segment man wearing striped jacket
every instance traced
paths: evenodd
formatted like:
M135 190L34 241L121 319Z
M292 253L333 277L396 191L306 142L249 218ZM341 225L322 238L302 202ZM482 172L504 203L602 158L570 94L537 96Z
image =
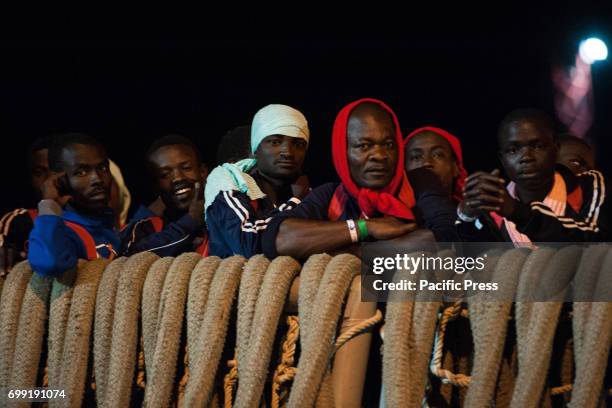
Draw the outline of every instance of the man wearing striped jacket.
M225 163L213 170L209 176L205 192L205 212L209 238L209 254L222 257L227 257L237 254L249 257L262 252L262 235L271 219L271 213L294 208L310 190L308 180L301 172L309 140L309 131L306 119L302 113L295 109L286 105L273 104L260 109L253 118L251 132L251 150L253 157L233 163Z
M606 198L604 175L595 170L589 170L575 175L563 165L556 165L557 145L554 139L554 127L551 120L542 112L532 109L520 109L509 114L501 123L498 134L501 162L510 180L507 186L504 179L499 176L499 171L474 173L467 178L464 191L464 200L458 208L459 228L466 240L493 241L513 241L517 246L535 242L588 242L609 240L610 227L607 208L610 202Z

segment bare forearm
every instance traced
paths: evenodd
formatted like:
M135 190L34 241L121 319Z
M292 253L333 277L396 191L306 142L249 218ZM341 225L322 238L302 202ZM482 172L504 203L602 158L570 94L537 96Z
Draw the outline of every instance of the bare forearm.
M313 254L325 252L332 252L352 244L350 234L345 221L316 221L291 218L283 221L279 228L278 234L276 238L276 248L278 255L287 255L299 259L303 259Z

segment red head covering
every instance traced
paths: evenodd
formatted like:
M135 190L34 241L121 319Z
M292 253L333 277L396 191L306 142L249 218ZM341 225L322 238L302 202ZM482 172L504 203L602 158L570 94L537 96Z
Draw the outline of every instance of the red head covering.
M428 131L432 132L441 136L448 142L456 158L457 164L459 171L459 176L455 179L452 196L456 201L463 201L463 188L465 184L465 180L467 176L467 172L463 166L462 151L460 142L457 137L442 129L436 127L426 126L415 130L408 135L403 142L404 150L409 141L415 136L421 133Z
M395 114L384 102L374 99L364 98L351 103L343 108L337 116L334 124L332 138L332 151L334 167L343 185L350 195L357 199L358 204L362 212L369 217L379 213L405 219L415 219L411 209L415 204L414 194L403 170L403 155L401 129ZM398 159L394 177L386 187L380 190L374 190L358 187L351 178L347 155L347 126L350 114L355 107L366 102L374 103L380 106L392 116L394 122L396 141L398 148Z

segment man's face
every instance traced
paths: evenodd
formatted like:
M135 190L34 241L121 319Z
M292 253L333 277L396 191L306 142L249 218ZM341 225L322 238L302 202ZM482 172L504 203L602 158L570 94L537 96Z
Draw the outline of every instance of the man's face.
M48 149L44 148L33 152L30 161L31 166L30 170L31 180L31 184L36 193L38 197L42 196L41 191L42 185L47 178L49 177L50 173L48 161Z
M163 146L156 150L150 155L149 160L153 167L154 175L154 184L167 208L179 211L187 211L194 197L195 187L196 182L200 183L204 188L204 182L207 176L207 169L199 161L196 153L188 146L176 144L174 145Z
M66 193L72 196L71 204L78 210L87 213L91 213L98 214L108 208L108 204L112 177L110 173L108 160L105 150L97 146L81 144L73 144L63 149L62 154L62 162L66 173L67 189Z
M553 141L552 134L543 132L534 123L524 120L520 120L511 123L505 128L500 138L500 156L502 164L510 179L520 187L530 191L537 191L549 187L554 175L554 170L557 152L556 145Z
M258 171L267 177L278 180L291 181L299 176L304 160L307 148L307 143L304 139L281 135L271 135L264 138L259 145L255 153Z
M571 141L567 141L560 144L557 158L557 162L569 168L575 175L595 168L594 151L581 143Z
M445 138L431 131L426 131L413 136L405 147L405 169L407 172L417 168L424 167L433 171L440 179L444 187L452 194L454 179L459 176L459 171L456 160L450 145Z
M350 114L347 129L347 158L351 177L357 186L377 190L382 189L390 183L394 176L396 169L398 157L398 148L395 137L395 128L389 113L374 111L372 113Z

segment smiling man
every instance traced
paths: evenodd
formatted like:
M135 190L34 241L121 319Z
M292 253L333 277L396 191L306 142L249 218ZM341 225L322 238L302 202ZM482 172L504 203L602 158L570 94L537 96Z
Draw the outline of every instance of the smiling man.
M176 256L185 252L195 251L203 255L207 255L207 238L203 216L203 189L208 173L206 165L202 163L201 155L195 144L185 137L179 135L171 134L156 140L150 147L147 153L147 160L154 187L159 196L149 207L140 207L127 227L122 231L123 253L127 255L144 251L151 251L161 256Z
M308 179L301 173L310 135L306 119L302 113L287 105L273 104L260 109L255 115L252 122L250 144L253 157L233 163L224 163L211 172L206 188L206 219L210 240L210 254L222 257L226 257L238 254L248 257L262 252L262 236L274 212L288 210L299 204L310 190Z
M56 275L75 267L78 259L113 258L120 245L119 237L113 228L114 220L112 212L108 207L112 178L109 168L109 162L105 147L91 136L79 133L69 133L56 136L49 147L48 160L52 174L42 185L42 199L38 206L39 214L34 223L34 227L30 235L28 258L34 271L43 275Z
M464 200L460 205L458 213L463 223L492 233L484 240L497 240L493 237L519 244L530 242L573 242L606 240L609 236L609 226L606 207L610 204L605 195L605 182L602 174L592 169L577 176L563 166L556 166L557 148L554 138L554 127L552 121L542 112L532 109L521 109L509 113L500 125L498 136L501 162L510 180L507 186L497 170L491 173L477 172L467 177L464 194Z
M402 136L398 121L393 111L381 101L367 98L355 101L342 109L336 118L332 136L332 153L334 165L341 182L325 184L317 188L298 206L292 210L276 214L266 230L264 237L264 253L271 258L280 255L288 255L303 260L313 254L325 252L346 251L352 252L353 244L367 240L386 240L401 237L417 228L412 210L415 204L413 192L404 172L403 161Z

